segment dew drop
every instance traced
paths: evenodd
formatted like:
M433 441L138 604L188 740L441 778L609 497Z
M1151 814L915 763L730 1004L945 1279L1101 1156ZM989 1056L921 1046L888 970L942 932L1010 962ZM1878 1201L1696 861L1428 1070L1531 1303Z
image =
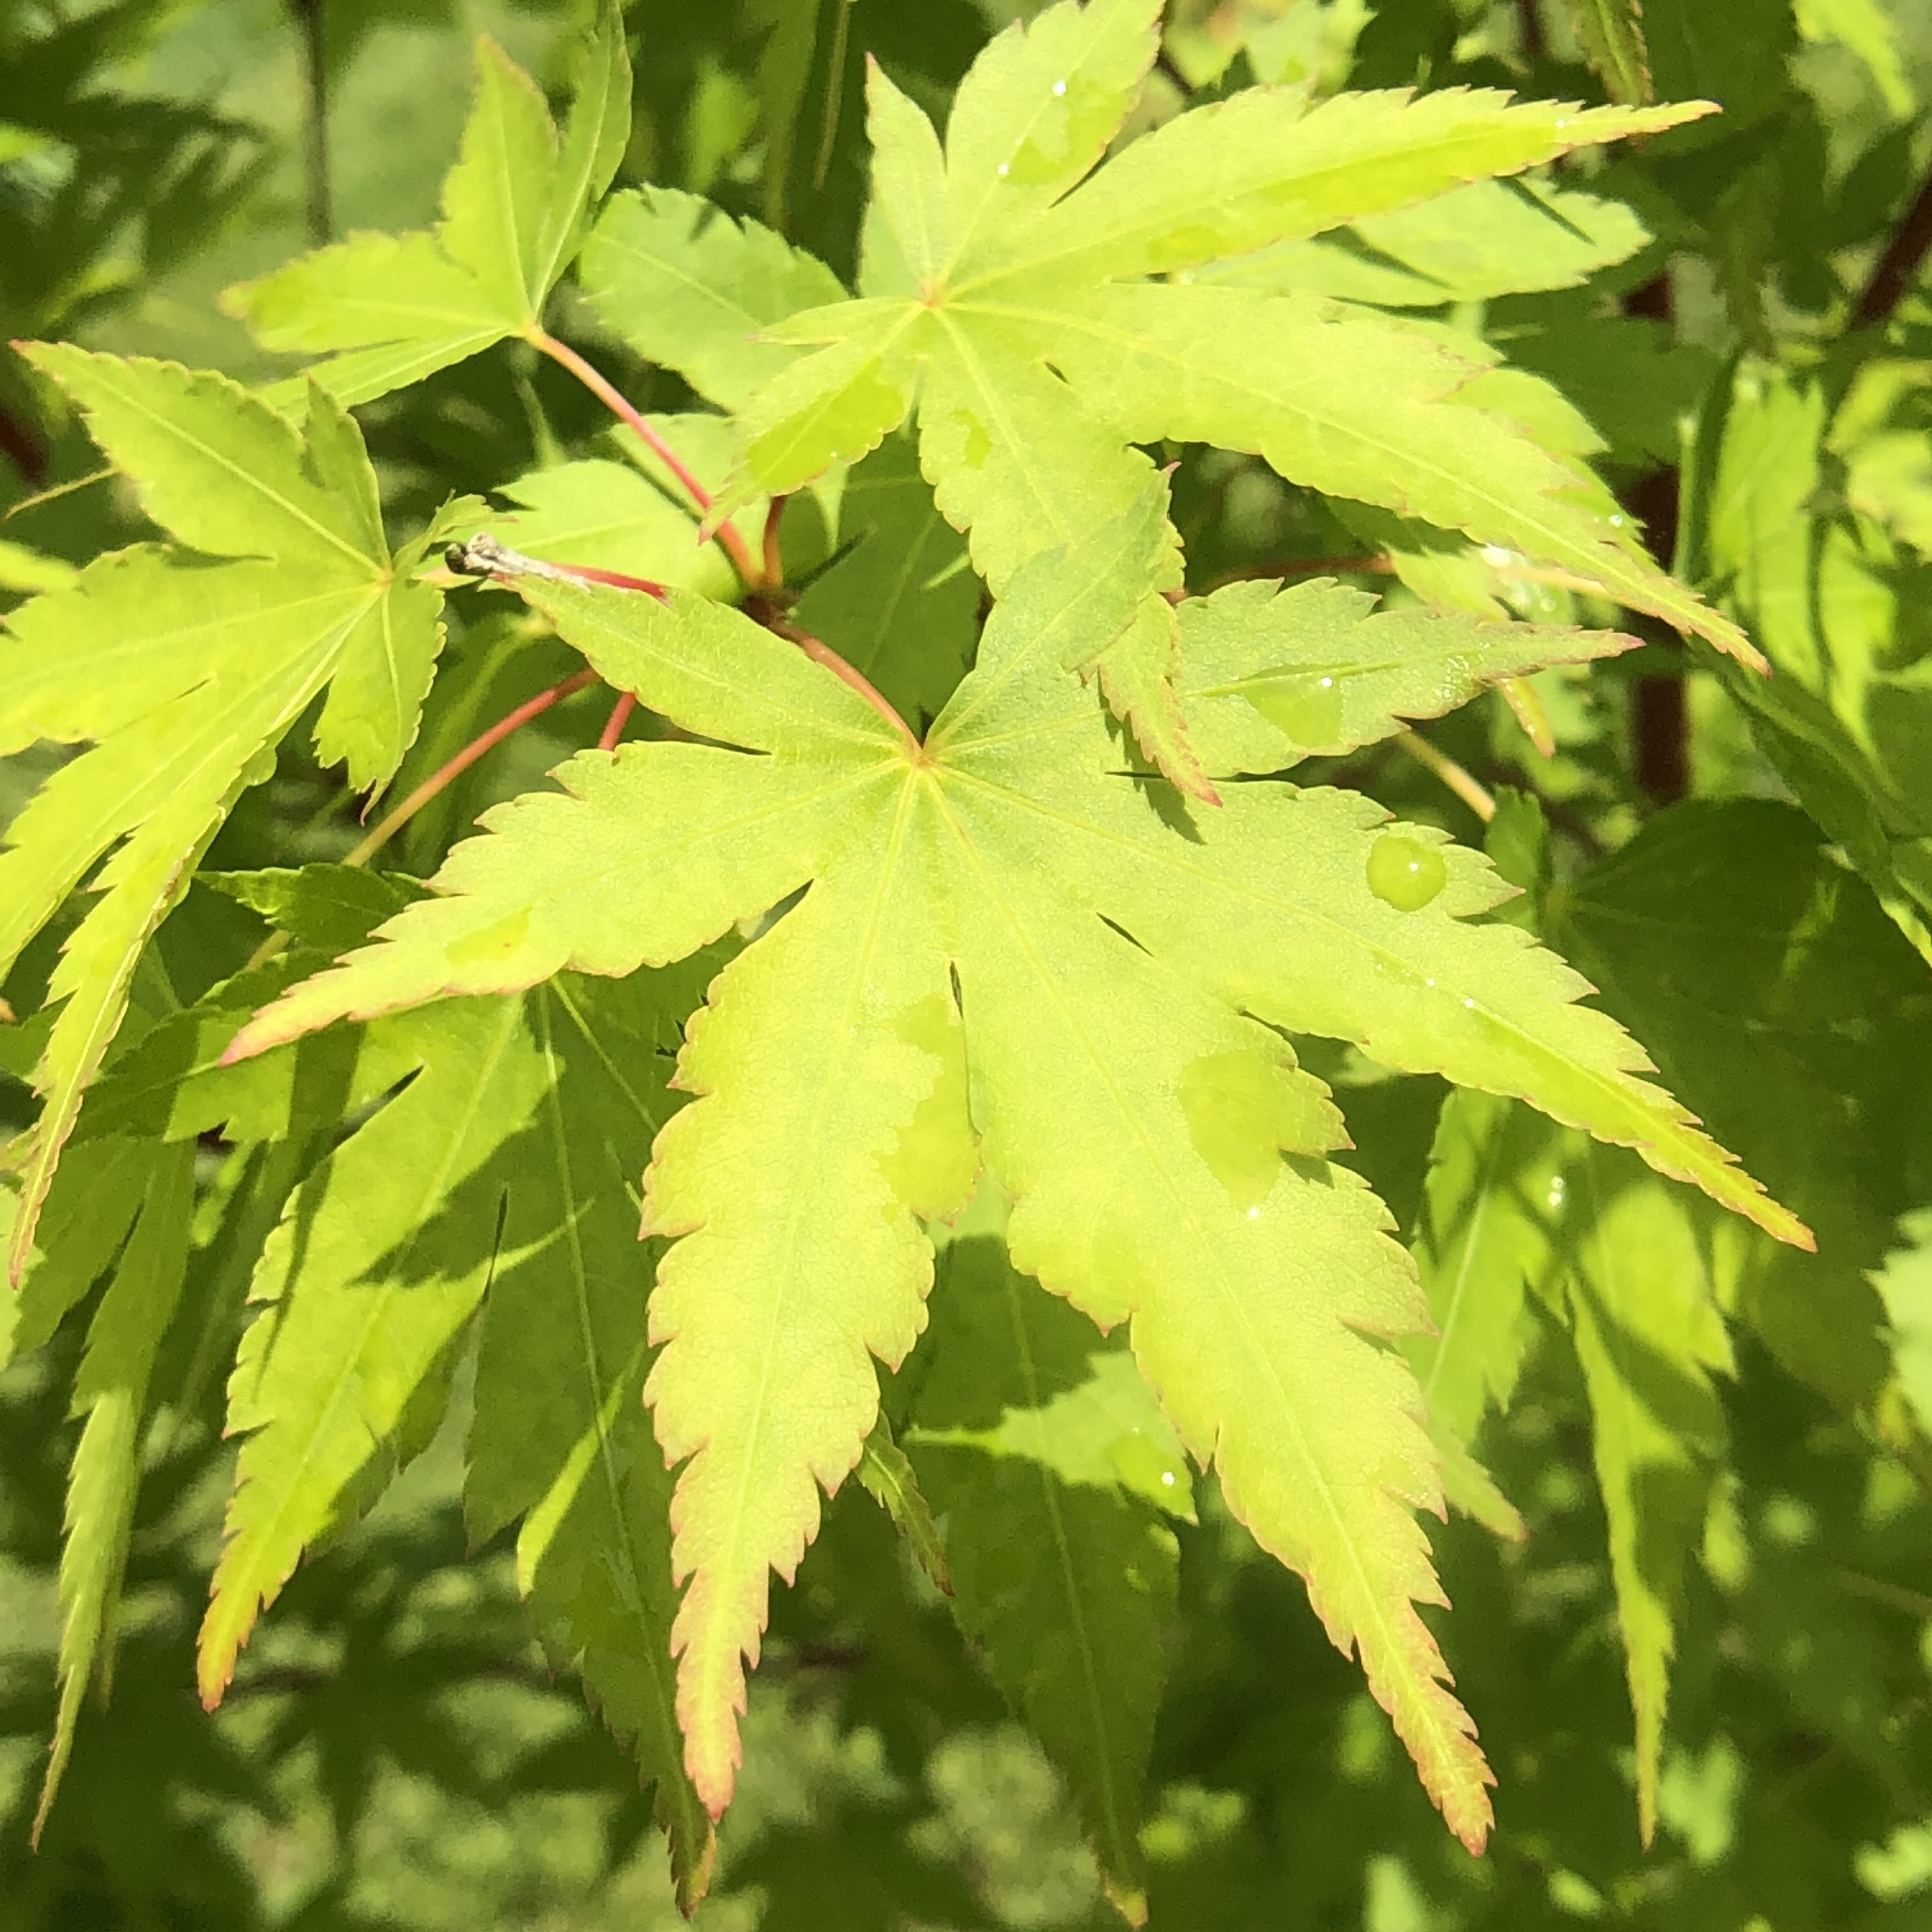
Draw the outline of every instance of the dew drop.
M1565 1180L1561 1174L1552 1179L1547 1194L1547 1205L1552 1211L1560 1211L1564 1205L1567 1192Z
M1388 832L1378 837L1372 846L1366 862L1367 883L1374 896L1398 910L1407 912L1418 910L1434 900L1447 885L1447 866L1438 851L1412 838Z
M1064 78L1057 80L1053 83L1052 91L1054 95L1057 97L1063 96L1066 94L1067 87L1066 81Z
M1001 178L1006 178L1010 172L1010 164L1003 162L998 166L997 173Z

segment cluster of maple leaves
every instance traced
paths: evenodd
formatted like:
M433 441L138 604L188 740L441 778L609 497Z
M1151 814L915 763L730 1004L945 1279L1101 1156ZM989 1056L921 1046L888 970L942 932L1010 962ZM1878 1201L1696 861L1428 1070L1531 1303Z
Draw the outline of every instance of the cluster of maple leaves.
M1348 1144L1328 1088L1299 1066L1289 1036L1349 1041L1389 1068L1446 1076L1468 1132L1566 1129L1634 1150L1656 1172L1802 1246L1810 1237L1648 1076L1643 1051L1520 926L1490 916L1512 890L1482 857L1358 796L1292 782L1303 760L1344 753L1550 664L1600 658L1631 640L1373 600L1328 580L1183 595L1184 556L1150 445L1201 442L1264 458L1282 477L1370 508L1421 570L1444 532L1758 662L1736 626L1663 574L1560 433L1560 398L1454 332L1325 292L1316 240L1702 108L1586 110L1450 89L1339 96L1261 88L1182 113L1105 160L1158 47L1154 0L1063 1L998 37L959 88L943 142L923 112L874 69L873 193L855 294L819 262L691 196L650 188L609 194L629 124L628 66L615 16L587 38L560 131L540 93L487 41L474 110L433 230L356 236L230 293L264 346L305 360L286 382L252 394L220 376L47 345L35 364L84 416L163 538L104 557L26 606L0 640L0 749L85 746L14 820L0 856L0 968L84 890L34 1035L43 1109L12 1152L12 1352L32 1346L111 1267L74 1399L86 1425L62 1582L62 1732L50 1782L112 1620L149 1380L201 1233L194 1150L208 1133L242 1154L224 1207L223 1262L254 1306L229 1382L229 1427L243 1439L202 1645L202 1687L220 1696L260 1610L440 1418L455 1358L482 1312L466 1506L478 1536L515 1524L520 1578L562 1652L655 1780L685 1896L701 1892L774 1574L789 1576L815 1532L823 1496L856 1471L952 1590L962 1622L1066 1774L1129 1911L1141 1895L1132 1792L1144 1766L1159 1672L1123 1667L1119 1696L1094 1682L1083 1616L1102 1620L1120 1658L1154 1657L1191 1464L1354 1653L1454 1832L1479 1846L1491 1776L1417 1606L1440 1600L1418 1510L1508 1510L1468 1455L1501 1370L1454 1324L1432 1333L1415 1264L1376 1196L1330 1156ZM394 813L346 863L250 874L200 868L225 815L304 719L356 793L396 776L438 674L445 554L494 580L622 697L608 740L456 846L427 890L372 864ZM1095 1420L1107 1480L1138 1515L1136 1572L1061 1538L1056 1582L996 1578L974 1543L973 1482L946 1459L944 1375L881 1408L880 1370L914 1354L934 1277L966 1231L1004 1238L988 1306L1010 1295L1061 1297L1094 1322ZM517 338L564 364L616 412L614 450L454 502L394 546L352 408ZM963 605L927 636L838 609L836 577L788 586L787 503L813 492L826 520L878 499L935 505L908 574ZM140 986L155 932L197 877L267 920L256 959L190 1007L158 1012ZM572 269L601 322L710 410L643 417L544 323ZM1668 1616L1626 1618L1647 1807L1654 1794ZM1574 1136L1523 1152L1559 1180Z

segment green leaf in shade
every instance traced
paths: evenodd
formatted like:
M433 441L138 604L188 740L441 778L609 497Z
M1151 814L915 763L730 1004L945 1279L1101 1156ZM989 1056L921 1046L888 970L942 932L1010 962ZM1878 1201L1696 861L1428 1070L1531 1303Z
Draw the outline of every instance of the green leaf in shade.
M382 783L408 748L440 638L439 594L410 580L420 547L391 556L384 546L373 476L355 424L319 392L312 393L306 436L225 378L61 345L35 346L31 356L79 403L105 453L134 481L148 512L190 550L141 546L97 560L71 589L43 596L10 614L0 638L0 754L46 740L92 747L58 769L9 826L0 860L0 976L89 873L96 903L68 940L48 992L58 1010L34 1083L46 1102L22 1163L25 1183L10 1262L15 1277L82 1097L121 1022L135 964L238 794L268 776L278 741L319 694L328 691L316 730L325 760L346 759L357 788Z
M948 1525L955 1613L1008 1700L1069 1781L1115 1902L1132 1924L1144 1922L1147 1910L1140 1801L1174 1620L1179 1552L1163 1513L1192 1516L1186 1453L1125 1351L1100 1345L1090 1324L1013 1270L998 1235L977 1232L949 1243L942 1258L924 1372L913 1402L904 1439L923 1489Z
M268 349L325 357L310 373L314 382L344 405L370 400L477 353L506 337L538 330L547 297L581 245L589 212L612 179L629 134L630 76L622 17L608 3L579 49L572 108L560 141L541 92L487 35L477 44L478 87L458 158L442 186L442 220L434 230L395 236L362 232L226 291L223 302ZM280 406L299 407L299 388L284 383L269 393Z
M1430 1156L1421 1227L1414 1247L1436 1333L1406 1341L1403 1351L1416 1370L1432 1432L1468 1456L1488 1410L1508 1408L1533 1334L1525 1288L1544 1281L1553 1256L1552 1216L1563 1203L1565 1167L1574 1153L1570 1136L1520 1103L1466 1090L1453 1094L1444 1105ZM1450 1500L1473 1515L1496 1514L1482 1486L1471 1480L1460 1496L1444 1469Z
M645 1310L651 1256L637 1243L640 1190L653 1136L676 1104L664 1088L681 1013L664 1011L665 980L686 988L688 974L605 982L557 980L530 996L528 1024L545 1087L526 1129L498 1159L506 1198L488 1289L468 1449L465 1512L478 1544L520 1518L516 1563L520 1585L557 1652L576 1666L606 1723L637 1755L640 1775L656 1785L657 1819L668 1835L680 1902L688 1913L705 1892L713 1852L711 1822L682 1769L670 1636L677 1598L672 1583L669 1510L673 1483L653 1442L640 1394L648 1361Z
M662 187L618 193L606 202L585 245L578 272L586 297L602 320L644 358L676 371L699 394L726 410L736 409L765 380L797 358L798 350L766 339L764 331L794 313L840 302L844 292L829 268L754 220L740 223L700 196Z
M18 1288L0 1296L0 1367L27 1355L48 1340L69 1310L81 1300L118 1252L152 1178L162 1150L153 1142L117 1138L75 1147L55 1177L33 1236ZM17 1225L20 1197L9 1187L0 1184L0 1234L11 1240Z
M1923 1431L1932 1436L1932 1210L1921 1210L1904 1218L1899 1228L1900 1244L1888 1253L1872 1280L1884 1306L1892 1357L1898 1380Z
M1655 98L1642 21L1641 0L1570 0L1570 6L1587 49L1591 64L1613 100L1634 106L1647 106Z
M448 1006L368 1036L350 1102L366 1104L412 1073L410 1082L313 1172L292 1198L256 1268L249 1298L260 1309L244 1336L229 1387L228 1428L242 1441L212 1594L200 1638L199 1680L205 1702L219 1702L260 1610L273 1600L307 1546L367 1507L422 1424L490 1275L508 1174L498 1158L536 1114L549 1071L515 1000Z
M1611 1567L1635 1723L1640 1835L1648 1846L1654 1832L1671 1664L1683 1616L1685 1562L1700 1543L1714 1477L1724 1458L1726 1429L1712 1376L1732 1372L1731 1347L1704 1258L1704 1241L1691 1200L1664 1185L1628 1156L1582 1144L1566 1176L1558 1265L1591 1406L1594 1462L1609 1526Z
M368 1017L457 993L516 992L566 967L614 976L686 956L734 922L782 912L716 980L680 1058L679 1084L699 1096L660 1136L646 1183L646 1228L673 1239L651 1305L659 1354L647 1384L660 1443L680 1461L673 1559L687 1586L675 1627L687 1768L715 1812L733 1789L746 1658L756 1658L772 1569L788 1576L818 1525L818 1498L856 1465L878 1408L873 1358L896 1365L920 1332L932 1256L919 1223L957 1208L980 1159L1011 1199L1013 1261L1108 1328L1130 1323L1135 1356L1182 1440L1265 1547L1304 1575L1330 1637L1354 1651L1450 1823L1472 1844L1487 1829L1486 1772L1416 1604L1438 1594L1412 1507L1439 1500L1413 1376L1373 1340L1418 1332L1427 1318L1413 1269L1372 1193L1324 1156L1345 1135L1325 1089L1299 1070L1276 1028L1352 1040L1382 1063L1518 1096L1643 1156L1790 1240L1805 1233L1642 1074L1641 1052L1606 1016L1575 1004L1584 982L1514 926L1470 922L1507 895L1486 862L1348 794L1251 783L1200 814L1124 771L1106 710L1079 680L1148 595L1158 496L1069 553L1042 555L1010 583L965 679L921 746L838 677L738 613L674 592L668 601L528 578L525 596L608 678L693 735L570 760L561 788L501 808L373 946L265 1009L230 1049L239 1059L348 1016ZM1399 836L1441 867L1436 890L1404 907L1376 890L1378 842Z
M1818 1231L1817 1252L1807 1255L1748 1238L1718 1257L1725 1303L1751 1324L1784 1367L1849 1410L1868 1408L1886 1373L1880 1305L1867 1277L1892 1244L1894 1222L1918 1201L1910 1163L1932 1040L1922 962L1888 921L1862 880L1831 860L1818 830L1792 808L1760 800L1680 805L1553 898L1551 937L1602 991L1604 1004L1644 1037L1673 1090ZM1835 1096L1860 1095L1855 1115Z
M808 586L794 610L799 621L871 679L909 719L935 717L969 665L977 636L980 584L970 568L964 544L940 515L918 470L915 448L909 439L893 436L848 473L839 500L839 538L851 550Z
M1707 567L1717 590L1751 626L1779 674L1768 682L1720 674L1750 718L1754 735L1808 812L1844 847L1901 929L1932 962L1932 707L1926 697L1927 648L1910 617L1932 583L1932 566L1897 546L1880 522L1904 507L1869 466L1874 453L1896 474L1897 441L1881 376L1847 400L1834 424L1821 383L1750 364L1738 371L1724 413L1706 536ZM1810 520L1834 457L1845 465L1853 507L1831 520ZM1920 529L1906 510L1898 534L1932 542L1932 520ZM1919 459L1927 459L1924 430L1905 431ZM1792 531L1808 527L1816 540L1793 542Z
M1806 44L1835 44L1856 55L1869 70L1894 120L1904 121L1912 116L1916 101L1905 56L1902 23L1875 0L1798 0L1793 12L1799 34Z
M66 1768L83 1697L98 1672L104 1691L112 1676L116 1623L139 1482L149 1383L157 1354L180 1298L187 1263L194 1194L194 1148L172 1148L154 1162L131 1234L88 1329L86 1350L74 1379L70 1414L86 1419L69 1474L60 1568L59 1704L54 1738L32 1829L38 1844Z
M370 930L421 894L415 884L356 866L313 862L298 867L230 872L203 870L196 874L196 884L231 898L260 915L272 928L286 931L308 947L337 955L364 940Z

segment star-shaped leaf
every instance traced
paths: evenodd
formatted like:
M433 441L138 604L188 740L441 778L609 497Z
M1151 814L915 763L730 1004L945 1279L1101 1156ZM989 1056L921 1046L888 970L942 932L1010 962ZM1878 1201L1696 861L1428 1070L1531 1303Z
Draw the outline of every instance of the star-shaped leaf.
M582 244L589 211L610 183L629 134L630 73L621 16L608 4L578 49L574 104L560 140L540 89L487 35L478 40L477 91L458 160L442 185L442 219L434 230L396 235L362 232L226 292L224 303L270 349L326 357L310 372L314 381L344 404L363 402L419 380L505 338L539 328L546 299ZM299 403L295 385L273 392L278 402Z
M415 579L422 542L392 554L382 530L374 478L355 423L323 393L311 391L305 435L223 376L43 344L31 357L80 405L95 439L182 548L142 545L97 560L72 588L48 594L9 614L0 633L0 753L46 740L92 746L55 772L8 828L0 860L0 977L88 874L95 903L68 940L48 992L59 1008L34 1080L46 1103L21 1160L25 1184L10 1263L16 1278L31 1245L34 1222L86 1089L120 1023L134 964L239 792L269 776L275 743L325 689L315 739L324 762L344 761L357 789L384 783L411 743L442 639L440 592Z
M1352 94L1311 106L1299 89L1258 89L1180 115L1090 173L1131 106L1156 47L1157 0L1066 1L992 44L962 85L942 142L924 113L875 68L868 84L874 172L856 298L797 313L766 328L768 339L802 350L739 406L743 458L716 514L758 494L781 494L871 448L917 405L922 466L996 594L1035 551L1077 539L1137 500L1153 463L1138 445L1193 441L1259 454L1292 483L1395 512L1556 568L1756 662L1741 631L1655 568L1599 487L1505 416L1458 399L1482 368L1411 328L1314 298L1195 282L1196 269L1426 201L1468 182L1519 173L1577 148L1675 125L1708 106L1588 110L1466 89ZM1212 795L1172 686L1172 624L1150 608L1103 646L1094 668L1145 752L1184 790Z
M1015 570L968 675L922 742L829 668L728 608L530 579L525 594L604 674L692 735L572 759L562 789L501 807L376 945L290 992L237 1037L241 1057L347 1016L369 1016L451 994L514 992L565 968L614 975L682 957L741 920L766 928L720 975L688 1029L678 1082L698 1096L658 1136L645 1190L646 1229L673 1239L651 1300L658 1357L646 1390L666 1456L682 1464L673 1507L680 1714L692 1782L715 1811L733 1789L746 1660L757 1660L771 1570L790 1576L818 1522L819 1498L855 1467L878 1409L873 1359L898 1364L919 1336L933 1259L920 1222L958 1210L981 1162L1014 1204L1008 1238L1015 1264L1106 1327L1128 1323L1136 1359L1184 1444L1264 1546L1303 1575L1329 1634L1355 1653L1454 1828L1473 1845L1488 1829L1487 1772L1418 1604L1441 1600L1414 1508L1440 1506L1438 1478L1409 1369L1378 1343L1425 1324L1414 1270L1366 1186L1324 1156L1346 1138L1339 1113L1275 1028L1352 1040L1382 1063L1526 1099L1561 1120L1624 1145L1790 1240L1806 1234L1652 1084L1640 1048L1605 1015L1576 1004L1583 982L1516 927L1479 920L1508 893L1484 861L1351 794L1234 780L1210 812L1128 769L1103 706L1078 676L1142 606L1165 541L1166 493L1156 486L1124 516ZM1286 664L1300 648L1295 599L1280 599L1267 661Z

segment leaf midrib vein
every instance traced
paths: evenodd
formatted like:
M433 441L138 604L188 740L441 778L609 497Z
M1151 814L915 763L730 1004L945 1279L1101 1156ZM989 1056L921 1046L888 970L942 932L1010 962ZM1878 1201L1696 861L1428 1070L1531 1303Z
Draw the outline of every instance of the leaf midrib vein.
M1198 1250L1213 1268L1222 1298L1232 1312L1234 1325L1250 1338L1249 1358L1261 1364L1277 1398L1286 1429L1354 1571L1367 1615L1386 1646L1382 1654L1393 1661L1405 1656L1364 1565L1358 1544L1318 1460L1312 1454L1298 1413L1260 1337L1256 1334L1239 1290L1225 1275L1216 1248L1138 1114L1127 1106L1108 1065L1040 955L1012 906L998 890L996 872L980 854L940 791L940 809L991 902L998 907L1072 1036L1084 1048L1105 1089L1182 1216L1196 1229ZM1437 1700L1425 1690L1412 1701L1436 1732L1443 1728L1435 1707ZM1444 1763L1454 1763L1458 1732L1442 1748ZM1222 1429L1217 1419L1215 1452L1217 1460ZM1351 1630L1358 1648L1363 1642L1358 1630Z

